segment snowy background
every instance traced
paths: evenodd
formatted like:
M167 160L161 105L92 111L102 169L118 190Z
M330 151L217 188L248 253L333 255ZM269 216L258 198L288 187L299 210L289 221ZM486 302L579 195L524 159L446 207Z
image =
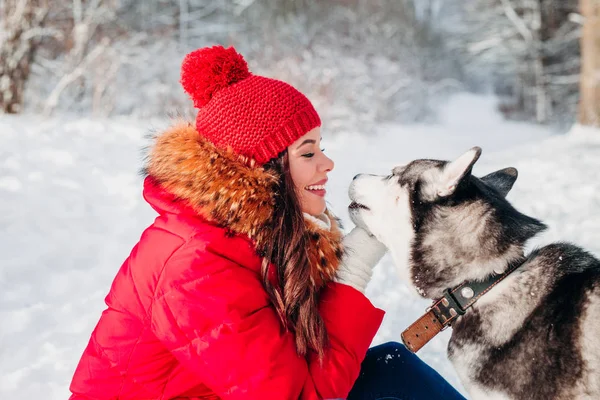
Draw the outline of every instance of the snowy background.
M0 294L0 398L15 399L47 398L67 399L69 382L78 359L104 306L103 301L114 275L145 227L153 221L154 213L141 197L141 178L137 172L142 165L142 150L147 132L167 126L169 122L132 119L55 118L47 119L30 116L0 116L0 245L1 249ZM566 135L559 135L534 125L505 121L496 113L494 98L464 94L453 97L441 111L440 123L428 125L381 125L373 135L324 136L324 148L337 164L331 176L328 194L332 209L346 220L346 227L351 226L345 208L348 203L347 184L357 172L385 173L395 164L421 157L451 159L474 145L482 146L484 152L474 171L479 176L508 165L518 168L520 175L509 197L517 208L548 223L552 229L538 241L571 240L600 255L600 183L596 175L600 169L600 134L577 129ZM374 303L387 311L383 325L374 343L399 339L400 332L421 314L429 303L414 296L398 278L387 255L377 268L367 293ZM445 354L449 330L428 344L419 355L451 382L461 388Z
M11 105L18 115L0 114L0 399L66 399L72 373L104 306L104 299L117 270L155 214L141 197L143 147L148 144L144 136L168 127L171 115L193 116L191 104L178 83L180 61L189 50L213 44L233 45L246 57L253 72L289 81L309 96L323 118L324 148L336 164L328 185L330 207L351 227L347 213L347 186L356 172L387 173L393 166L418 158L452 159L475 145L484 151L473 172L480 176L507 166L517 167L520 176L508 197L518 209L547 223L551 227L530 246L557 240L573 241L600 256L600 132L573 125L578 98L580 17L577 11L578 0L345 0L186 0L0 1L0 91L7 91L6 82L28 69L23 104ZM366 295L388 313L373 344L400 340L400 333L423 313L429 302L416 297L398 278L388 256L378 265ZM418 354L456 387L463 390L445 354L449 330L432 341ZM24 25L39 17L44 29ZM15 55L34 54L30 59L12 62Z

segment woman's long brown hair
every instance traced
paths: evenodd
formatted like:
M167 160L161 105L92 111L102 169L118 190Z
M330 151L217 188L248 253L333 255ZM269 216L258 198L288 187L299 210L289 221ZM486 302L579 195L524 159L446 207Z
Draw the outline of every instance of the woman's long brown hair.
M316 351L321 361L328 340L326 331L318 309L318 293L311 283L309 259L307 249L310 244L298 195L290 173L287 149L277 158L266 164L265 168L277 172L280 178L275 190L275 205L273 215L273 240L269 242L263 252L262 276L263 284L271 299L285 329L292 331L295 335L297 354L304 356L311 350ZM275 266L278 285L274 286L269 279L269 269Z

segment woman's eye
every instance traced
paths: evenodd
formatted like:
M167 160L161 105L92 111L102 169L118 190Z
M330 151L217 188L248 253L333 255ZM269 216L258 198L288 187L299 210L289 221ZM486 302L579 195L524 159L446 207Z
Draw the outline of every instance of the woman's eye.
M313 152L309 153L302 154L302 157L309 158L310 158L314 157L315 153L311 153ZM325 148L320 149L321 152L324 152L325 150Z

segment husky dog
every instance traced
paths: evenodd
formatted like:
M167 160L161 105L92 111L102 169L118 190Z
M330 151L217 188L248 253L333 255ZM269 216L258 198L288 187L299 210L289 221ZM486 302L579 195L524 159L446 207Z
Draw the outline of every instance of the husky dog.
M348 190L352 201L348 211L355 224L369 230L388 248L404 279L424 298L440 299L446 290L466 282L481 282L515 268L452 323L452 335L448 347L448 355L466 389L473 399L505 400L600 399L600 261L579 247L565 243L554 243L524 255L524 244L547 227L543 223L516 210L505 198L517 178L517 169L507 168L477 179L470 171L482 152L476 146L452 162L433 160L417 160L396 168L389 176L357 175Z

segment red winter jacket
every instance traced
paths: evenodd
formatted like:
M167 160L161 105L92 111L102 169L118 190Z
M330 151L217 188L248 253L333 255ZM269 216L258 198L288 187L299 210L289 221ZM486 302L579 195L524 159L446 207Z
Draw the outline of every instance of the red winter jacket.
M302 399L341 398L347 395L359 373L360 365L383 317L383 312L373 307L363 294L348 286L329 282L321 292L320 309L330 341L322 367L313 353L306 358L297 356L293 334L282 331L279 320L260 279L261 259L256 255L255 242L246 236L221 227L200 214L209 207L204 202L201 208L190 205L194 199L180 193L178 197L170 194L177 191L164 176L158 179L150 168L151 177L145 180L144 197L160 215L144 233L119 271L106 298L107 309L103 312L78 365L71 384L72 400L96 399ZM165 134L181 135L183 127L177 127Z

